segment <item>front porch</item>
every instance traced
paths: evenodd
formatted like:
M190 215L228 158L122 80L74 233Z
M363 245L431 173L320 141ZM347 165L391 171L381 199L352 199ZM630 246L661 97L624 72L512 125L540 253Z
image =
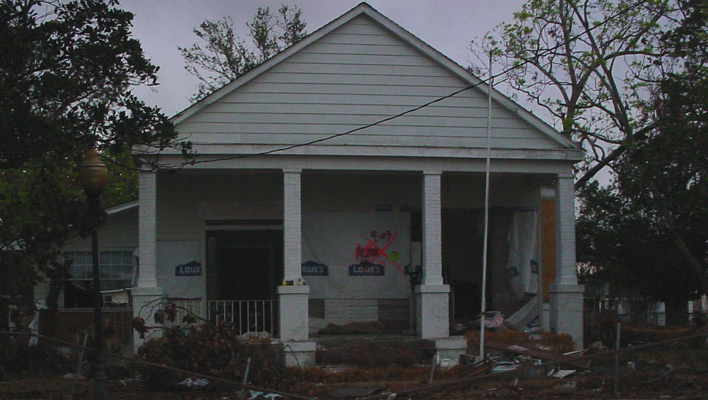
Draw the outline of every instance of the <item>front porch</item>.
M138 311L145 302L163 295L207 321L226 322L241 334L266 334L278 338L292 354L288 362L314 362L316 335L330 324L340 325L361 322L377 322L392 328L387 333L433 340L438 352L460 353L466 346L449 335L454 322L467 322L480 312L483 175L478 172L450 171L321 171L193 170L174 173L141 172L140 266L139 283L134 292L134 309ZM488 309L502 310L509 316L550 283L539 278L554 263L541 259L540 250L533 254L537 267L521 295L516 295L508 278L510 254L508 231L518 210L533 210L534 230L540 230L540 208L550 183L573 181L550 173L497 173L492 175L490 240L487 301ZM573 326L558 324L568 314L552 301L559 296L551 292L551 313L543 315L540 301L536 307L541 321L560 332L572 332ZM174 268L188 264L199 265L199 274L179 276ZM551 203L568 202L557 189ZM540 249L540 238L532 237L534 251ZM568 237L564 232L556 225L557 237ZM555 274L556 283L565 271ZM154 215L151 224L144 215ZM186 190L198 186L199 192ZM150 248L155 254L150 263Z

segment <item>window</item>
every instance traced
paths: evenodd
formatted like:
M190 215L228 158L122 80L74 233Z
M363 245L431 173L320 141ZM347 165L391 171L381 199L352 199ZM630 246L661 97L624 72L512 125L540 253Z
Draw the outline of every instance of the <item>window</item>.
M91 252L66 252L65 260L71 263L69 269L70 278L65 286L64 297L64 308L88 308L93 307L93 283L92 256ZM133 276L133 255L131 251L105 251L99 253L99 267L102 291L116 290L131 287ZM111 306L110 302L104 306Z

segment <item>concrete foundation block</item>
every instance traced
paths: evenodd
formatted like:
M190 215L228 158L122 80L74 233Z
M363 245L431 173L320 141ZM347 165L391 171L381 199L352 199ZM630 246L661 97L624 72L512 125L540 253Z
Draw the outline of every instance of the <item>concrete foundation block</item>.
M161 301L163 295L163 291L161 287L135 287L131 289L133 309L133 317L141 317L150 325L154 325L153 314L162 308ZM133 350L135 354L139 348L149 336L144 339L142 339L137 331L133 331ZM151 331L147 335L158 336L162 333L158 331Z
M417 322L417 333L423 339L444 339L449 337L449 297L450 289L449 285L420 285L415 288L416 300Z
M309 316L308 310L309 286L278 286L279 306L280 338L283 343L290 342L302 342L307 340L309 336Z
M467 339L463 336L459 336L457 337L452 337L445 339L436 339L433 341L436 352L435 360L438 365L444 368L449 368L459 364L461 356L467 352Z
M583 346L583 309L584 285L565 285L553 284L549 285L550 315L550 328L552 332L568 334L573 337L577 349Z
M285 355L285 367L298 367L302 368L315 366L316 342L303 341L305 342L282 342L283 348Z

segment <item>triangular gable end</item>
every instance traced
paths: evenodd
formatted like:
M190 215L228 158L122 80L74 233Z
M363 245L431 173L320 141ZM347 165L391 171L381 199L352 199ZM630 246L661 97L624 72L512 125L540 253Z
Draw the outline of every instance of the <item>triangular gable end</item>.
M214 129L213 123L210 128L188 126L200 112L209 111L209 107L234 97L237 92L252 92L255 85L264 85L260 82L268 79L262 78L268 70L275 74L295 64L307 55L311 58L323 56L316 51L326 45L331 49L338 44L332 42L331 38L337 35L344 38L346 34L356 34L358 28L364 29L366 24L371 25L366 33L377 31L386 32L392 39L405 44L423 56L418 58L431 65L444 70L458 81L457 87L473 86L470 92L474 91L477 98L487 97L488 86L466 70L365 3L361 4L308 36L298 43L285 50L259 66L173 117L173 122L178 125L180 131L191 134L210 132L213 138L206 139L206 143L224 143L224 133L232 131L224 124L240 124L244 121L229 120L219 121L223 124ZM389 124L397 124L405 126L409 137L403 139L399 144L414 146L419 143L420 137L444 136L445 138L435 137L436 142L447 143L448 147L479 147L479 141L471 145L466 135L470 129L476 130L476 137L483 129L479 122L473 122L471 126L446 126L447 121L438 121L440 128L436 124L422 125L417 122L430 119L430 115L411 115ZM541 135L547 143L543 145L544 149L575 150L577 146L554 129L495 90L491 93L495 104L506 115L507 121L518 120L513 128L520 132L519 121L525 122L528 131L535 131ZM370 133L360 132L359 137L352 137L353 142L333 141L327 142L333 145L362 145L366 143L380 145L376 140L382 140L376 134L375 130L369 129ZM332 130L319 132L315 129L311 131L309 126L300 132L295 125L291 134L299 134L296 140L290 141L285 138L285 143L302 142L304 132L310 133L324 137L331 133L340 133ZM259 131L260 127L252 132L247 129L240 133L240 137L246 137L250 134L260 134L259 139L264 137L263 133L281 133L278 143L283 144L283 138L289 133L278 131ZM507 145L519 149L536 148L532 139L526 138L526 141L517 141ZM349 120L349 124L360 126L383 118L372 116L373 119L358 121ZM435 95L441 97L456 90L449 85L441 88ZM398 102L401 107L386 112L380 115L395 115L399 110L414 108ZM278 90L287 91L287 83L279 83ZM346 130L347 126L339 126L340 131ZM402 49L402 45L394 48L392 44L390 49ZM375 59L376 53L369 56ZM342 122L338 120L329 122L337 123ZM426 101L410 104L417 105ZM535 143L542 139L538 136ZM378 126L377 128L381 132L382 126ZM272 144L277 144L271 137ZM379 39L387 39L380 35ZM410 54L406 53L400 56L402 57ZM428 87L420 90L430 90ZM386 105L379 105L380 109ZM283 122L283 126L290 126ZM398 90L399 86L392 88ZM307 93L312 97L313 93ZM403 96L409 95L403 92ZM458 105L458 109L464 108ZM396 130L390 127L390 131ZM509 139L503 139L510 143ZM204 120L206 117L197 119ZM336 76L330 72L331 76ZM297 120L287 120L292 122Z

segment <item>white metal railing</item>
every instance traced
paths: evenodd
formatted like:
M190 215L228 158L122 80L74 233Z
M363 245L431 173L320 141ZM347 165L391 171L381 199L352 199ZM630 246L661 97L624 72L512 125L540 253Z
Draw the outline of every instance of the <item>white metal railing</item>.
M278 300L174 300L167 300L177 306L177 322L181 322L183 317L189 313L205 321L213 323L225 323L241 335L266 334L276 338L278 334Z

